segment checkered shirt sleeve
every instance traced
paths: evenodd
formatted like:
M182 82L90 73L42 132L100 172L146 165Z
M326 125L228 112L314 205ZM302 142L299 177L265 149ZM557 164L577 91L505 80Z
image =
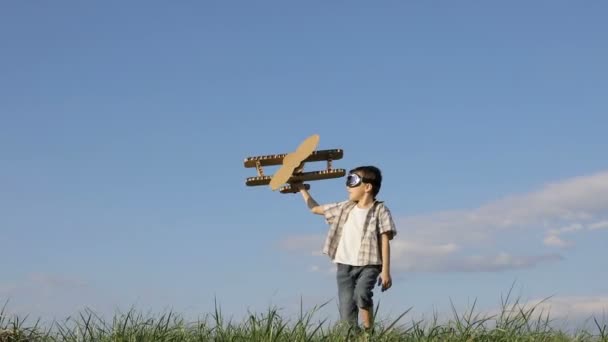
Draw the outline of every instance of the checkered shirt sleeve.
M396 226L391 213L389 209L384 204L380 208L378 215L378 233L381 234L385 233L389 233L389 239L394 238L397 234Z
M343 207L347 202L348 201L341 201L343 202L338 202L326 204L322 205L323 213L324 216L326 221L328 225L334 225L339 217L338 217Z

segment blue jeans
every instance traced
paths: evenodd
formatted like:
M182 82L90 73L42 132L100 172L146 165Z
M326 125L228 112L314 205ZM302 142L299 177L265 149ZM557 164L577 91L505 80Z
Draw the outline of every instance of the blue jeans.
M358 308L373 309L373 289L376 283L381 270L381 265L354 266L337 263L337 281L338 287L339 309L341 320L349 322L354 325L358 324Z

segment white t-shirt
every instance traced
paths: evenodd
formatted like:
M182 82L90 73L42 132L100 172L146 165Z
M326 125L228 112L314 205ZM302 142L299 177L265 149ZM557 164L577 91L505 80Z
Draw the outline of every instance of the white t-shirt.
M357 264L364 226L368 212L372 208L367 208L363 209L355 206L350 212L348 217L344 225L334 260L334 262L356 266L362 266Z

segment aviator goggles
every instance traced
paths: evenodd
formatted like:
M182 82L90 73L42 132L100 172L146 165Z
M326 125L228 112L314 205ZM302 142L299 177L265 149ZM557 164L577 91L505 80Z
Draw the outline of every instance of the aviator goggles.
M351 188L359 186L362 182L368 183L372 183L373 181L374 180L368 178L362 177L355 173L351 173L347 176L346 181L346 186Z

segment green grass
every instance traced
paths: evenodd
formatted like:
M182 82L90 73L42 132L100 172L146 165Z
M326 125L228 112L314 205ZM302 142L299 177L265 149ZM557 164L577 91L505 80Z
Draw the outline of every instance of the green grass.
M144 315L133 310L114 316L111 322L106 322L89 309L62 322L55 322L44 329L37 320L34 324L26 324L27 319L8 315L4 306L0 312L0 342L27 341L106 341L111 342L130 341L337 341L500 341L608 341L608 327L594 318L592 331L581 330L570 334L552 328L549 316L537 310L536 306L525 308L517 301L511 304L503 300L501 312L490 317L475 313L475 306L463 313L459 313L453 307L452 318L440 323L436 315L429 321L408 320L407 316L411 309L406 310L394 319L375 322L373 330L366 332L349 328L314 317L327 302L305 313L302 309L300 314L291 319L279 316L279 309L271 308L262 313L252 313L238 323L226 319L217 304L214 311L196 322L190 322L174 312L169 312L156 316ZM380 317L379 306L375 306L376 317Z

